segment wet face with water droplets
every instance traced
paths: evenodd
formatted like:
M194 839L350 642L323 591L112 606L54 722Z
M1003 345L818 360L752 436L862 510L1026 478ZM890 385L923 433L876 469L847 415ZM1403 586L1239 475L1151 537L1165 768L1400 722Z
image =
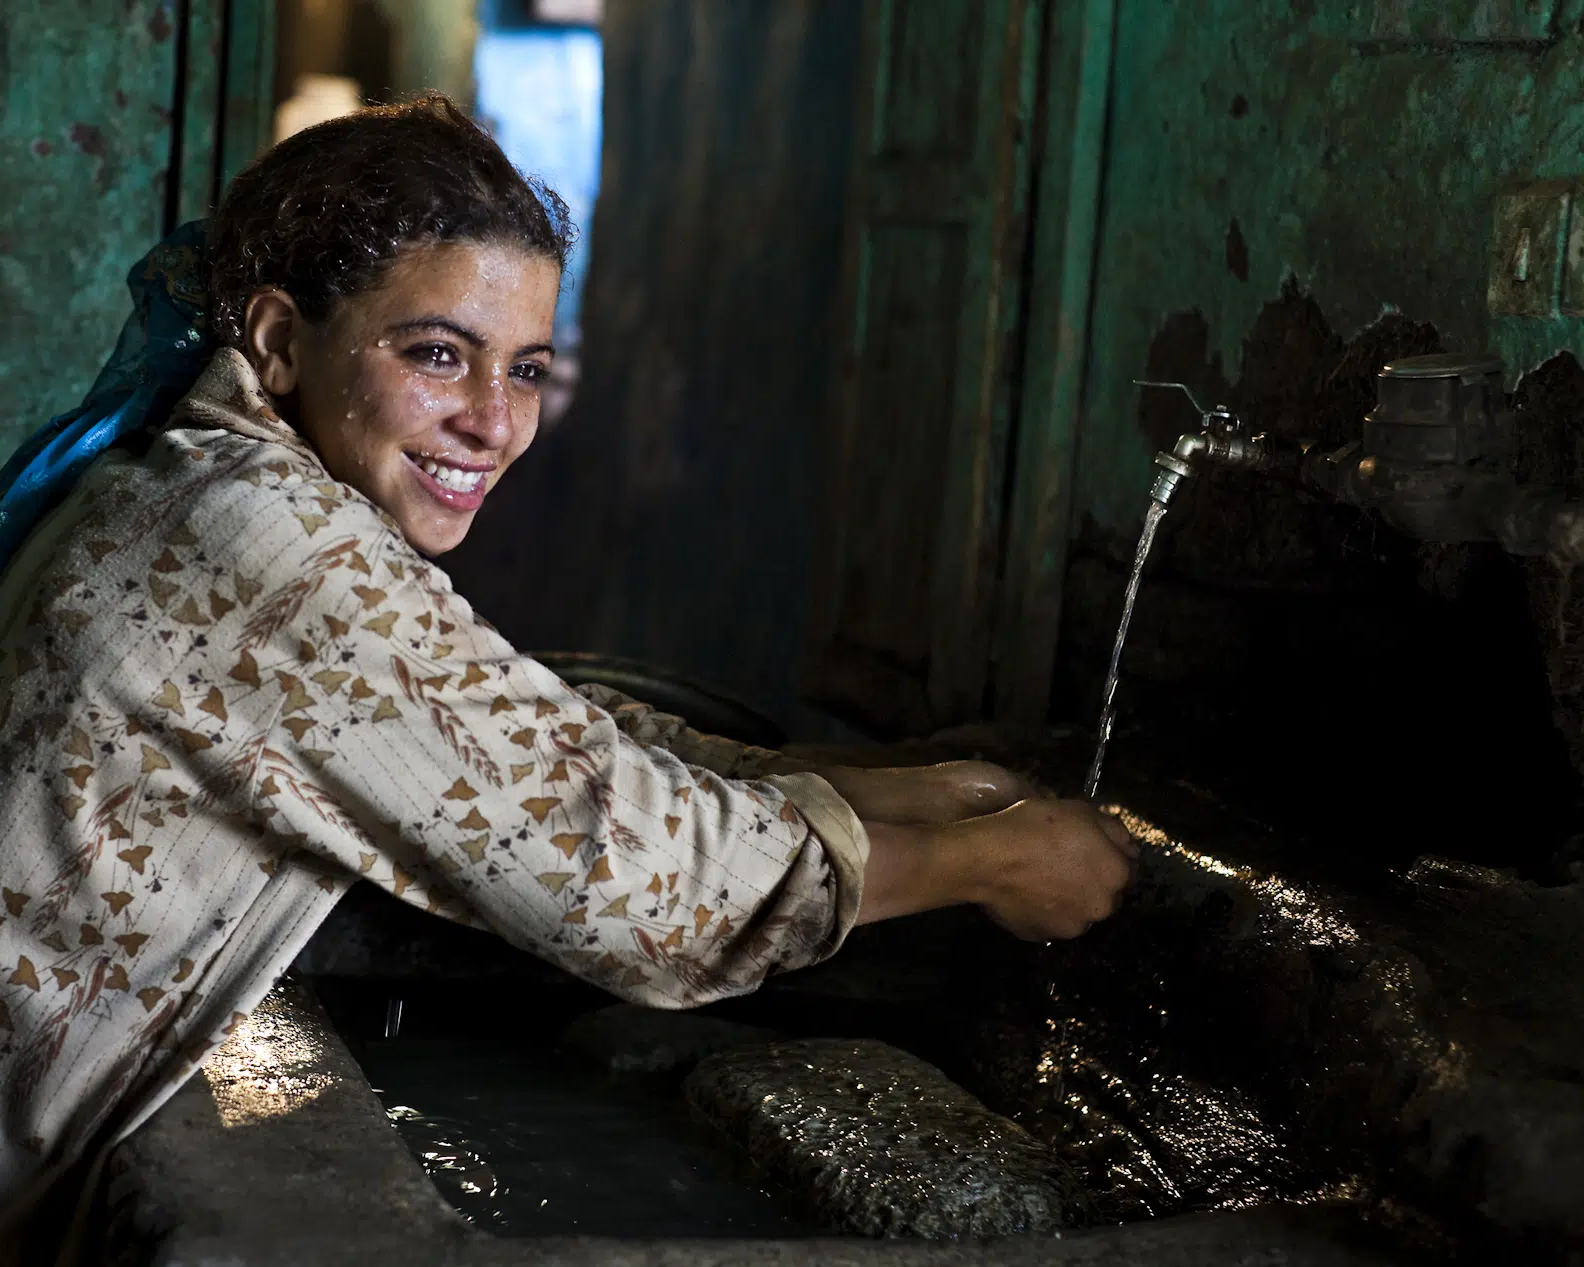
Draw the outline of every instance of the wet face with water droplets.
M448 243L411 248L396 259L377 288L339 301L325 322L309 327L300 323L293 341L295 424L318 452L332 476L355 487L395 519L409 543L427 555L439 555L462 542L483 499L537 434L541 385L550 372L552 326L561 275L555 262L504 244Z

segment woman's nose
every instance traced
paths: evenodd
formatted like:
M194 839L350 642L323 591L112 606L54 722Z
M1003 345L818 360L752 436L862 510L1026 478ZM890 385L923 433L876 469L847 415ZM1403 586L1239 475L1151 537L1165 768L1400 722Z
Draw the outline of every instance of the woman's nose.
M504 373L479 377L463 412L453 419L453 425L458 431L475 439L489 449L504 449L512 438L513 417Z

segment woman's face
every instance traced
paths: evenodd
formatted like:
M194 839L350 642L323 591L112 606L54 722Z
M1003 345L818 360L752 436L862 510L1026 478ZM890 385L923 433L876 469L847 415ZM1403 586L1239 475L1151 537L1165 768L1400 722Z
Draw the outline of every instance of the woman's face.
M291 345L297 426L318 452L331 475L361 491L396 520L409 543L427 555L441 554L462 542L482 501L537 433L541 384L548 375L553 352L550 339L561 274L555 262L504 244L451 243L409 248L392 263L379 287L338 302L325 322L311 326L296 317Z

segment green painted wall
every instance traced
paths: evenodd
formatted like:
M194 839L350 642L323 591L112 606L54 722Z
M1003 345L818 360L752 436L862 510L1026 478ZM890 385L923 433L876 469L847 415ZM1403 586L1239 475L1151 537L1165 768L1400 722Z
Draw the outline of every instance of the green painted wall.
M1584 178L1584 5L1577 0L1121 0L1076 507L1109 528L1123 528L1141 515L1152 447L1139 428L1138 388L1152 338L1172 312L1201 311L1230 381L1238 379L1242 340L1289 274L1317 301L1333 329L1346 338L1390 308L1435 326L1450 348L1496 347L1515 370L1535 365L1560 346L1584 352L1584 326L1578 319L1490 318L1486 300L1495 198L1508 186L1548 178Z
M105 360L128 310L124 276L133 263L176 222L207 214L220 187L268 141L273 64L274 0L5 0L0 6L0 230L0 461L39 424L76 404Z
M97 372L125 316L125 272L162 230L176 83L175 1L145 0L7 0L0 12L0 187L6 191L0 202L0 457L38 424L76 403Z

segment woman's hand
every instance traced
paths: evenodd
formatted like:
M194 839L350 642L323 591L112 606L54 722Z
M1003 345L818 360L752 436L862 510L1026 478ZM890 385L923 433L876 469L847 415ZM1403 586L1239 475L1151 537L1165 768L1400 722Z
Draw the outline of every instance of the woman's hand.
M1033 790L1022 778L990 762L962 760L927 766L870 769L847 766L812 766L812 771L828 781L863 821L899 824L942 824L1001 811L1032 794Z
M1029 799L995 815L954 824L960 847L975 859L976 901L998 924L1024 940L1066 939L1081 935L1090 925L1115 913L1132 876L1139 849L1120 820L1078 800Z
M1120 821L1082 802L1040 798L1023 800L999 812L945 824L910 826L866 822L871 849L859 922L864 923L966 902L977 904L996 922L1027 941L1074 938L1118 908L1139 850Z

